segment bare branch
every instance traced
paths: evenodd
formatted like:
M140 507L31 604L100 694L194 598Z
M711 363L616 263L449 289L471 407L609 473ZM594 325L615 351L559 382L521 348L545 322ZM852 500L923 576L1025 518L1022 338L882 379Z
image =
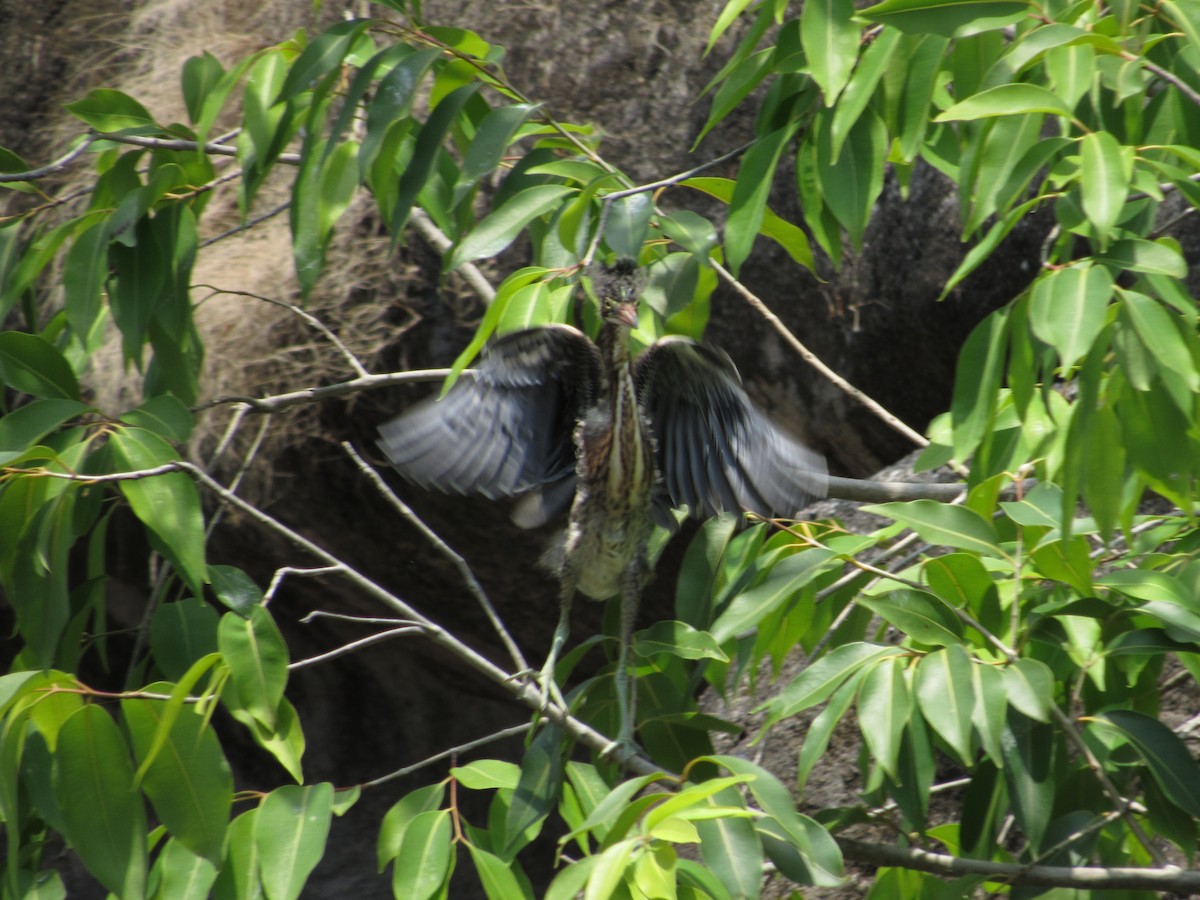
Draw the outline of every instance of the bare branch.
M530 730L532 723L525 723L501 730L477 739L440 752L420 761L360 785L363 789L379 786L393 780L404 777L441 760L453 757L493 742L524 733Z
M913 847L905 848L876 844L840 837L836 839L846 859L882 866L893 866L947 876L982 875L1016 885L1057 886L1115 890L1145 890L1168 891L1184 894L1200 891L1200 871L1189 871L1170 866L1148 869L1130 868L1034 866L970 859L941 854Z
M97 139L92 135L86 135L81 140L79 144L58 159L44 166L23 172L0 174L0 183L9 183L30 181L56 173L67 168L90 147L91 143Z

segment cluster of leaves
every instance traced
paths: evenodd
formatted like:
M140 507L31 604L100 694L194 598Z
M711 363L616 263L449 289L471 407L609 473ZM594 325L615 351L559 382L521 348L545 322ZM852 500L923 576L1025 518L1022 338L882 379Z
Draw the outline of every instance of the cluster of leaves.
M1033 209L1049 209L1056 223L1024 291L981 324L962 351L951 409L934 425L924 463L971 462L966 503L887 503L872 510L896 523L866 537L830 527L737 530L727 518L707 523L689 550L678 584L676 617L637 635L640 740L647 764L678 774L629 777L614 763L569 761L568 728L543 727L521 765L479 760L400 800L382 824L378 854L402 897L446 896L461 844L490 897L532 896L519 856L555 812L568 830L551 896L758 897L765 860L797 884L837 884L842 856L830 832L859 821L887 822L903 844L941 845L949 856L1022 865L1103 866L1159 865L1165 843L1192 859L1200 820L1200 767L1159 716L1159 677L1166 667L1200 678L1200 566L1194 497L1200 448L1200 338L1180 245L1161 233L1166 210L1193 211L1200 158L1200 11L1191 0L1165 0L1150 11L1130 3L890 0L858 12L849 0L809 2L792 18L785 0L731 1L713 28L710 47L744 14L743 36L710 86L713 107L700 139L742 103L758 102L755 136L733 180L692 173L669 182L727 203L725 229L686 209L667 214L604 159L592 128L556 121L504 78L501 51L468 30L421 25L419 4L387 0L405 19L354 20L259 51L228 69L208 53L188 60L181 83L189 123L161 124L132 96L100 89L67 108L91 129L68 157L92 160L96 175L82 211L49 194L24 161L0 150L1 183L31 201L0 226L0 383L5 388L0 450L0 578L23 647L0 687L0 811L5 827L4 895L62 896L59 877L43 868L50 835L65 839L102 884L118 896L297 897L323 847L330 817L352 804L356 793L302 783L303 728L285 694L289 655L261 593L241 571L208 563L199 483L212 481L181 458L204 388L204 357L189 292L201 218L212 192L226 188L213 160L233 155L243 216L272 172L295 166L290 214L297 284L306 296L320 277L333 230L359 189L369 190L395 242L418 216L448 238L447 269L501 254L523 236L529 258L501 283L459 371L493 333L568 319L583 266L597 256L635 256L649 272L638 342L670 332L701 336L718 276L738 272L759 235L777 243L799 266L814 266L806 232L774 215L765 200L785 151L792 154L808 232L836 263L846 241L858 248L888 170L904 186L915 165L932 165L958 185L965 238L977 241L945 288L948 296ZM861 804L804 817L778 778L740 759L713 755L711 735L727 725L700 712L694 696L705 683L724 693L801 646L813 662L764 706L767 726L823 704L798 753L800 793L838 723L853 710L863 735ZM143 646L114 694L84 685L80 665L106 661L106 527L121 503L144 525L157 566ZM210 719L221 706L300 784L234 796L225 754ZM93 409L79 383L111 324L141 382L143 402L129 411ZM614 733L611 669L571 692L572 719ZM930 821L929 799L941 761L970 777L959 821ZM486 829L466 822L455 798L457 788L495 791ZM888 871L877 882L887 896L922 896L934 876ZM925 541L921 554L861 560L907 531ZM211 140L233 104L241 110L234 144ZM1174 505L1167 515L1139 512L1148 488ZM48 272L61 272L62 308L46 303ZM562 660L561 676L598 644L598 637ZM982 873L956 885L1008 888ZM703 867L675 848L697 843ZM231 820L234 799L254 804Z

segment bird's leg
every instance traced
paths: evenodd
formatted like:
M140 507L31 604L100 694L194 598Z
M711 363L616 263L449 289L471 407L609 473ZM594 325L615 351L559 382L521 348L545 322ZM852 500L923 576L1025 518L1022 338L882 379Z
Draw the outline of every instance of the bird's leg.
M553 636L549 653L538 678L538 684L546 699L546 704L554 703L565 709L566 704L555 679L555 668L559 657L569 635L570 627L570 614L575 588L574 579L564 578L561 585L560 596L560 613Z
M619 723L618 744L632 746L636 712L636 674L629 669L633 629L638 609L643 576L643 565L641 560L635 559L628 564L623 574L620 602L620 628L616 680L616 689Z

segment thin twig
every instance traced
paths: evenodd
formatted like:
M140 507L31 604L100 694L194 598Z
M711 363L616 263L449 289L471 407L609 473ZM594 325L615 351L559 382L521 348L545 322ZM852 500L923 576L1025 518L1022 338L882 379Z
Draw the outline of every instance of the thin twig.
M365 376L347 381L260 398L234 395L218 398L199 405L194 410L200 411L216 406L228 404L243 404L254 412L273 413L298 404L314 402L367 390L402 384L431 382L444 380L452 370L448 368L442 368Z
M58 159L41 167L21 172L14 173L0 174L0 183L10 183L30 181L56 173L67 168L88 149L96 137L90 134L83 137L78 145Z
M342 442L342 448L383 497L412 525L416 528L434 548L454 565L470 592L476 599L507 650L518 672L526 671L529 667L520 650L504 625L482 586L463 557L448 545L405 504L383 480L377 471L362 458L349 442Z
M499 740L525 733L532 727L532 722L506 728L483 737L440 752L415 763L359 785L364 789L376 787L396 779L404 777L441 760L458 755Z
M374 634L345 644L330 651L290 663L287 669L294 670L322 663L357 651L365 647L399 636L423 635L425 630L421 625L409 625Z
M286 576L311 577L317 577L339 573L343 571L344 567L340 565L303 568L302 567L284 566L277 569L274 573L262 601L264 606L268 605L274 597ZM387 620L394 625L395 620Z

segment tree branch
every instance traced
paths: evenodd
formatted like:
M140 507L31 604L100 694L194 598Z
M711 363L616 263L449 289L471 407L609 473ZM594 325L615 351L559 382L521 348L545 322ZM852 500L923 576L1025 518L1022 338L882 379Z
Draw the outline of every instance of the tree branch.
M837 837L837 841L845 858L874 865L898 867L947 876L983 875L1013 885L1078 887L1096 890L1145 890L1170 891L1186 894L1200 891L1200 872L1169 866L1154 869L1091 867L1066 867L1004 863L950 856L916 848L902 848Z

